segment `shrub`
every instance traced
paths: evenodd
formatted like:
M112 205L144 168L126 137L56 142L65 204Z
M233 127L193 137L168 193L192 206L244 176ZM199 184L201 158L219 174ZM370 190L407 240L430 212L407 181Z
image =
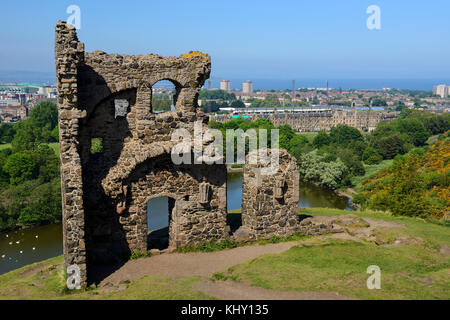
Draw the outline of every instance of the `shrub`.
M371 147L368 147L364 152L362 157L364 162L368 165L373 165L378 164L382 161L383 157L377 152L377 150Z

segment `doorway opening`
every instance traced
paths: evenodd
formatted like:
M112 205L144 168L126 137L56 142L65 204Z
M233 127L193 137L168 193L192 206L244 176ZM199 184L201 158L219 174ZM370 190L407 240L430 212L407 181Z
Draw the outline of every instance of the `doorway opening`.
M175 206L175 199L163 196L151 199L147 203L147 230L148 228L147 246L148 250L155 249L163 250L169 247L169 243L170 239L169 235L170 225L172 218L172 212Z
M243 176L241 172L232 172L227 174L227 211L228 209L227 218L227 224L230 228L230 234L234 233L242 224L242 190Z

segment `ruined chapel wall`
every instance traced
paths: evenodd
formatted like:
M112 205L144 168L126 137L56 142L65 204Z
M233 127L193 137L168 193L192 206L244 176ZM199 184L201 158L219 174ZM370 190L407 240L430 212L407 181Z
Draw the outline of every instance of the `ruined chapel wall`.
M147 247L147 230L146 209L147 201L156 197L165 196L175 198L175 207L172 213L170 227L170 248L195 245L213 239L223 239L227 237L229 231L226 225L226 167L219 165L215 166L205 165L187 165L175 166L163 156L156 161L142 166L130 176L129 187L129 210L121 216L122 224L134 227L127 229L127 240L134 251L145 251ZM207 201L202 203L200 186L205 182L210 189Z
M85 232L85 215L83 203L83 196L81 162L78 149L78 140L80 119L85 116L85 112L79 109L77 97L78 90L77 83L77 68L84 60L84 45L79 42L74 28L60 22L56 25L55 46L55 53L57 80L58 96L59 131L60 146L61 178L63 217L63 246L65 266L76 265L80 268L82 282L86 282L86 255Z
M262 238L266 239L275 236L285 236L290 235L296 232L298 225L299 176L296 160L285 149L279 149L279 166L277 171L273 174L265 175L261 173L261 169L265 166L260 162L257 164L251 164L249 160L253 153L248 155L244 167L242 201L242 225L255 239ZM270 157L274 149L267 149ZM256 153L260 151L253 151Z

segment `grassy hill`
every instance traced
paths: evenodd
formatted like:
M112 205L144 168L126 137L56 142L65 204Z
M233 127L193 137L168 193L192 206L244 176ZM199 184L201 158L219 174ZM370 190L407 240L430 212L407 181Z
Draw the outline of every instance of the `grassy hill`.
M283 253L260 256L217 273L208 278L173 275L160 275L146 276L132 283L125 283L116 288L90 288L86 290L72 291L65 289L63 258L59 257L31 265L0 276L0 299L214 299L201 291L195 285L202 281L237 281L241 284L265 288L271 290L301 292L336 292L347 297L365 299L450 299L450 261L449 257L450 243L450 226L442 222L406 217L396 217L372 211L355 213L360 217L371 219L379 224L373 231L377 240L373 242L347 239L352 236L347 233L347 238L305 237L295 241L295 245ZM381 290L368 290L365 282L369 276L365 271L369 265L378 265L381 270ZM300 213L304 215L317 216L344 215L349 211L331 209L302 209ZM397 239L405 239L409 237L421 240L399 246L395 244ZM397 228L386 228L387 224L396 224Z

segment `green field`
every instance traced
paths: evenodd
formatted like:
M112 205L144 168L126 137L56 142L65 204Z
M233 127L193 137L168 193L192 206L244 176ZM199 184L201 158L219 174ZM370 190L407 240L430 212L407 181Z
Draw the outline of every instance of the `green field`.
M450 229L448 223L404 217L393 217L383 213L366 211L355 213L359 216L400 224L401 228L390 229L376 228L377 238L389 243L397 237L420 237L423 241L419 244L410 244L398 247L378 245L372 242L312 237L304 237L296 241L297 245L280 254L263 255L212 275L209 281L223 281L217 279L233 279L242 283L272 290L303 292L335 292L348 297L363 299L450 299L450 260L448 254L441 249L450 246ZM201 277L187 277L171 275L146 276L134 282L123 284L122 290L107 293L100 288L70 291L65 288L62 256L25 267L0 276L0 299L207 299L212 298L194 288L197 282L209 280ZM369 265L378 265L381 270L381 290L369 290L366 286L367 275L366 270ZM333 209L302 209L300 214L315 216L348 214L348 211Z
M55 151L56 155L60 156L59 155L59 142L56 142L52 143L48 143L49 146ZM7 148L11 148L11 144L0 144L0 150L7 149Z

